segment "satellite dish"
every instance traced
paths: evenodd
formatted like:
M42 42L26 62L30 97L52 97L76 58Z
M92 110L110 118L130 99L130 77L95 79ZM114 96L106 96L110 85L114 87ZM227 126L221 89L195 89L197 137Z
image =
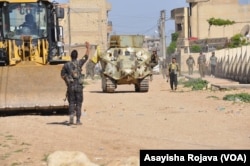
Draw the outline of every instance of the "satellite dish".
M245 36L249 34L250 26L249 25L245 25L245 27L244 25L240 32L240 35L241 33L244 37Z

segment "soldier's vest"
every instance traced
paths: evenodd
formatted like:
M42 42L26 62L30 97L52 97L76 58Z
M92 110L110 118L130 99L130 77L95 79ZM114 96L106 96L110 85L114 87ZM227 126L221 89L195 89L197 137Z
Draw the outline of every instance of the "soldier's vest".
M198 60L198 64L205 64L206 63L206 59L205 55L200 55L202 56L199 56Z
M189 65L193 65L194 63L194 62L193 58L188 58L187 63Z
M75 62L70 62L69 64L70 76L74 81L75 82L76 82L82 85L84 82L84 74L81 73L82 70L80 66L78 61L73 61Z
M210 59L210 64L212 65L216 65L217 61L217 57L213 56L211 56Z
M170 63L169 66L169 73L176 74L177 74L178 70L179 72L179 67L177 63L174 64Z

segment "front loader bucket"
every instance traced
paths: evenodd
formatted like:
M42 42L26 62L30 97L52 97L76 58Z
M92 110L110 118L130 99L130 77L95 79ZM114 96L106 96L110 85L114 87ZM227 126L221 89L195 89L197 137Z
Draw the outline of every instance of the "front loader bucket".
M0 67L0 111L17 110L66 110L68 107L67 99L65 102L66 86L64 82L60 76L60 71L63 65L46 65L42 66L28 65L19 65L15 66Z

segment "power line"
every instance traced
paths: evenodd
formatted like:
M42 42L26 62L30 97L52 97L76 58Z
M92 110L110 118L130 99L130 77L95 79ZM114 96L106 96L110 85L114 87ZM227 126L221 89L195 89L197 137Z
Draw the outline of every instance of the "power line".
M155 28L159 25L154 25L154 26L148 29L143 33L141 34L145 34L150 31L154 29L157 29Z

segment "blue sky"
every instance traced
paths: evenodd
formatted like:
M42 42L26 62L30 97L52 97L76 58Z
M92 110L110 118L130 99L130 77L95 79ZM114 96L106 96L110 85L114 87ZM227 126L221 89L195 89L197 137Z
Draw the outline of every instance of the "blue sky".
M160 11L165 9L166 13L166 18L169 18L171 15L171 10L176 8L183 7L187 7L189 4L184 0L108 0L112 5L112 9L109 13L109 19L113 24L113 31L119 34L136 34L155 35L159 35L154 31L158 31L158 23L160 16ZM173 33L175 29L173 20L166 21L166 25L167 45L170 40L171 33ZM239 0L242 4L250 3L250 0Z
M134 34L153 35L157 36L158 23L160 16L160 11L165 9L166 13L166 18L169 18L171 10L175 8L184 7L188 6L188 3L186 3L186 0L106 0L111 3L112 7L111 11L109 13L109 21L112 21L113 28L113 32L117 34ZM174 21L169 19L166 23L166 28L167 44L169 44L170 40L171 33L173 33L175 28L174 27ZM240 3L245 4L249 3L250 5L250 0L239 0ZM58 2L66 2L69 0L55 0Z
M250 0L239 0L240 4L250 4Z
M109 13L109 19L113 24L113 31L117 34L134 34L153 35L157 36L158 27L158 23L160 18L160 11L165 10L167 19L170 17L170 13L172 9L187 6L186 0L108 0L112 5L112 9ZM166 31L167 39L174 31L174 24L173 20L168 20L166 23Z

